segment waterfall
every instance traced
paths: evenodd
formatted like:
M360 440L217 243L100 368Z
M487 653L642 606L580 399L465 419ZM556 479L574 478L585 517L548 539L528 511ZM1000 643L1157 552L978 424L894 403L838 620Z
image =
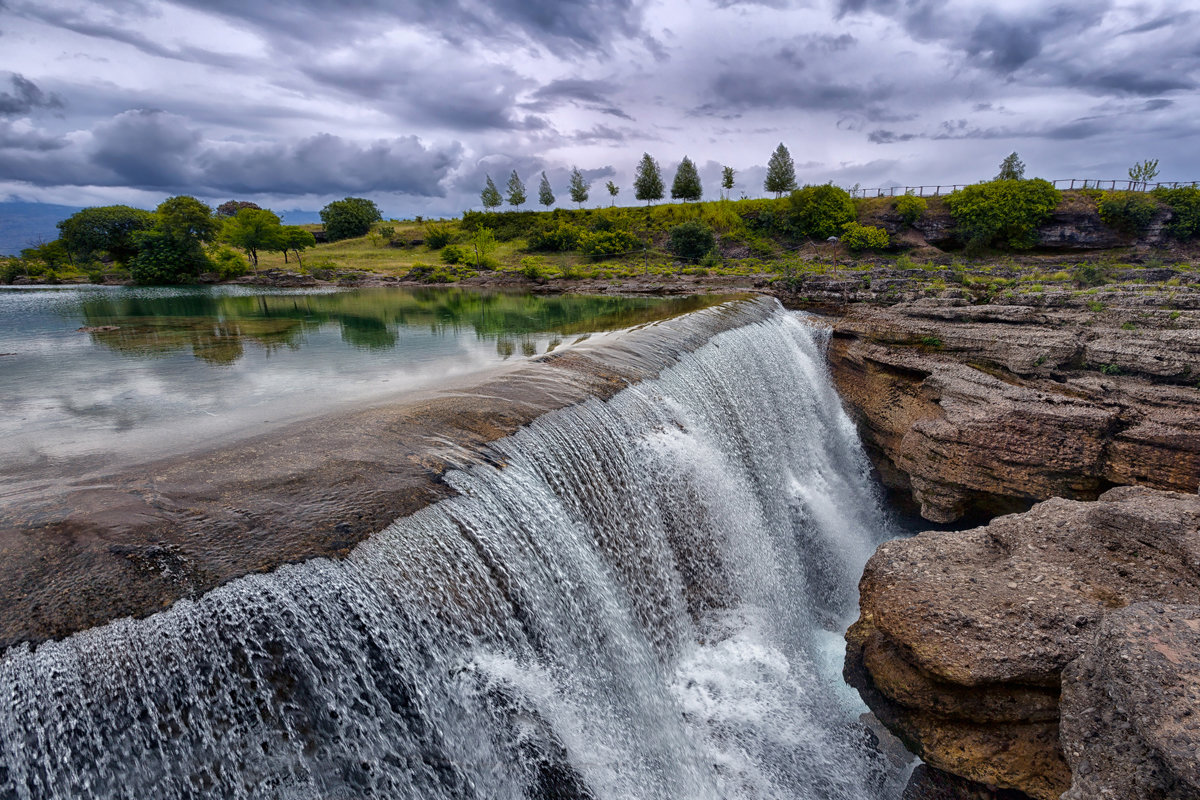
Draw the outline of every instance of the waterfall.
M338 561L320 559L246 577L145 619L119 621L35 648L13 647L0 662L0 799L13 798L650 798L863 798L883 796L891 777L857 720L860 709L840 684L841 632L854 615L857 576L888 528L853 427L841 408L825 367L826 331L780 309L763 322L725 331L660 374L616 394L551 413L492 446L489 461L446 474L457 495L396 522Z

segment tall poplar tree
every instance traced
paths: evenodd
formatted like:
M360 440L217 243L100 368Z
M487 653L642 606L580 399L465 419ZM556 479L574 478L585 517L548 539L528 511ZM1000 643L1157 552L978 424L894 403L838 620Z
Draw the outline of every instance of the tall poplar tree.
M489 174L486 179L486 184L481 193L481 197L482 203L486 210L491 210L500 206L503 202L501 194Z
M588 200L590 185L584 178L581 172L578 168L573 166L569 182L569 190L572 200L581 206Z
M776 198L780 197L782 193L794 191L797 187L794 164L789 151L781 142L769 159L764 186L766 191L775 193Z
M701 199L703 192L701 181L694 163L685 155L678 168L672 184L671 193L672 199L681 199L685 201L695 201Z
M735 170L729 166L724 166L722 169L722 187L725 192L726 199L731 191L735 184Z
M619 187L610 179L606 184L606 188L611 198L610 205L615 205L615 200L620 191Z
M507 189L508 195L507 200L508 204L519 208L527 199L525 186L519 177L517 172L514 168L507 183Z
M644 153L642 158L637 167L634 181L635 197L639 200L646 200L648 206L651 200L662 200L664 192L664 186L659 166L656 162L648 153Z
M555 198L552 189L544 170L541 174L541 179L539 187L539 202L548 208L554 204Z

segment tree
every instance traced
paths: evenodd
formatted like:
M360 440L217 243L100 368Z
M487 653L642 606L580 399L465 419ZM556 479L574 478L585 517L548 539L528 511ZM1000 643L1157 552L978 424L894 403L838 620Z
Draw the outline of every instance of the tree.
M330 202L319 212L324 226L329 242L350 238L364 236L369 232L371 224L382 219L382 215L374 202L364 198L347 197L342 200ZM242 209L233 219L240 217L243 211L256 209ZM256 265L258 260L252 259ZM275 217L278 225L278 217Z
M227 222L222 237L231 244L245 251L256 268L258 266L258 250L273 251L282 249L282 240L284 233L278 216L269 210L261 209L242 209ZM326 219L326 230L330 224ZM324 209L321 217L325 219Z
M725 197L729 198L729 193L735 185L735 170L729 166L723 166L722 171L722 180L721 184L722 188L725 192Z
M260 209L260 206L252 202L231 200L223 203L217 207L215 212L217 217L230 217L235 216L237 212L243 208Z
M486 210L491 210L500 206L503 202L501 194L489 174L486 178L486 183L484 188L481 192L481 197L482 203Z
M527 201L526 188L520 179L516 170L513 170L507 184L507 190L508 194L507 203L518 208Z
M671 193L672 199L681 199L685 201L691 201L700 200L703 192L701 181L694 163L685 155L678 168L672 184Z
M1025 166L1020 159L1017 153L1014 151L1002 161L999 167L999 172L993 180L1024 180Z
M794 191L797 187L794 164L789 152L783 143L780 143L768 161L766 177L764 183L765 191L774 192L777 200L783 193Z
M203 250L196 241L176 236L160 228L135 232L132 237L138 251L129 261L130 275L136 283L155 285L181 283L199 274L210 266L210 262Z
M615 205L615 200L620 191L619 187L610 179L606 184L606 188L611 198L610 205Z
M1154 181L1159 173L1159 159L1153 159L1135 163L1128 171L1129 178L1136 184L1140 184L1144 187L1150 182Z
M106 253L119 264L126 264L138 251L133 239L134 233L151 229L157 220L152 212L121 205L86 208L57 223L61 238L67 249L76 260L86 262L100 252Z
M589 196L590 184L585 179L578 167L573 166L569 181L569 191L572 201L580 205L587 201Z
M222 225L213 215L213 210L207 205L191 196L175 196L163 201L156 209L156 228L182 242L192 242L198 244L206 244L216 239Z
M281 240L284 248L285 264L287 260L287 251L291 250L296 256L298 264L302 263L300 253L304 249L315 246L315 238L312 233L300 226L283 226Z
M539 187L539 202L548 208L554 204L555 198L552 189L544 170L541 174L541 179Z
M647 201L647 205L653 200L662 200L664 192L664 186L659 165L648 153L644 153L642 158L637 167L634 181L635 195L636 199Z
M800 232L809 237L822 240L841 234L845 224L855 220L857 209L848 192L831 184L816 186L806 186L792 193L789 199L793 222Z

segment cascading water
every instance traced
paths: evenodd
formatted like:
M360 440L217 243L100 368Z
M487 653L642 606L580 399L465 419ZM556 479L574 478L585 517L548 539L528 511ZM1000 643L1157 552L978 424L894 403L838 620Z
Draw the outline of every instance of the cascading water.
M121 620L36 649L13 648L0 663L0 798L362 798L864 798L885 796L893 780L880 756L871 750L840 678L841 632L853 613L860 567L887 530L852 424L843 413L824 366L824 332L781 310L766 321L720 334L652 381L548 415L494 446L495 461L448 474L458 495L393 524L340 561L319 560L247 577L143 620Z

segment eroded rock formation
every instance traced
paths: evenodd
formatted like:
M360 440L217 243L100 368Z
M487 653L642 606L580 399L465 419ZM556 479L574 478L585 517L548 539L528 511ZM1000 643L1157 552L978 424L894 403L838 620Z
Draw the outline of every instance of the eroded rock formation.
M1145 615L1105 620L1113 611L1141 602L1190 603L1200 596L1200 496L1122 486L1104 493L1096 503L1053 498L1022 514L997 518L987 526L964 532L933 532L883 545L868 563L861 582L861 617L848 633L846 680L857 687L878 717L931 765L983 783L1021 790L1038 799L1057 798L1071 786L1071 766L1117 757L1101 755L1113 739L1119 732L1162 751L1167 740L1186 746L1196 730L1167 726L1134 732L1116 716L1129 713L1153 687L1174 686L1173 692L1161 692L1159 719L1197 707L1193 680L1187 676L1196 663L1196 635L1183 611L1171 625ZM1087 652L1092 655L1071 667L1067 696L1069 764L1059 745L1060 688L1064 669ZM1171 632L1147 637L1135 632L1156 624Z
M1015 512L1052 496L1092 500L1110 486L1135 484L1175 491L1196 492L1200 474L1200 311L1166 310L1137 296L1112 292L1108 298L1061 306L975 305L944 298L913 301L889 307L858 305L836 321L830 356L836 383L886 484L911 495L925 519L950 523L974 511L990 514Z

